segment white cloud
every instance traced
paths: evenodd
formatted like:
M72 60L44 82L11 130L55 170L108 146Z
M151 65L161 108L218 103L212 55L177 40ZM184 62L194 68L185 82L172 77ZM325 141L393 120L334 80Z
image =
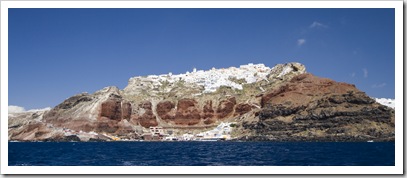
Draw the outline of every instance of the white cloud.
M363 70L363 74L364 78L367 78L368 76L368 70L365 68L361 69Z
M26 111L25 110L23 107L10 105L9 107L8 105L8 113L18 113Z
M376 84L372 85L372 88L381 88L386 86L388 84L384 83L379 83L381 84Z
M48 107L40 109L35 109L25 110L25 108L23 107L11 105L9 106L8 107L8 113L14 113L29 112L47 111L51 110L53 108L49 107Z
M356 76L356 73L354 72L349 75L353 78Z
M304 39L298 39L297 41L297 45L299 46L303 46L301 45L305 44L306 40Z
M308 27L311 28L328 28L328 26L316 21L315 21Z
M44 111L48 111L52 109L51 107L45 107L47 108L37 109L33 109L26 111L29 112L33 112Z

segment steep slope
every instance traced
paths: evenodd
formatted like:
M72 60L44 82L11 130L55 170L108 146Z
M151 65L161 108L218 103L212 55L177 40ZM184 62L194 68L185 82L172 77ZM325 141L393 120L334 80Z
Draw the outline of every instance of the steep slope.
M48 110L40 110L36 111L27 111L23 112L9 113L8 118L8 136L9 140L20 140L24 141L37 140L43 140L52 137L63 137L63 133L53 129L48 125L42 121L44 113L48 112Z
M242 127L249 130L252 135L246 139L259 140L296 140L307 141L311 140L318 141L359 141L374 140L378 141L394 139L394 110L375 102L375 100L369 97L364 93L360 91L353 85L344 83L340 83L327 79L316 77L310 74L302 74L295 77L290 81L278 88L262 96L262 109L256 113L258 120L250 122L242 121Z

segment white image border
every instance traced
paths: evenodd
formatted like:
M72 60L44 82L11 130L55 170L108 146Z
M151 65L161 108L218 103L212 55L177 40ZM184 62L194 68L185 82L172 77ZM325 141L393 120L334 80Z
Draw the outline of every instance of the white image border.
M403 174L403 83L403 1L2 1L1 4L1 113L1 174ZM395 166L307 166L235 166L111 166L8 166L8 118L8 113L2 111L8 111L8 8L395 8L395 14L395 88L396 92L395 97L397 111L395 113L396 120L395 128L396 132L395 151Z

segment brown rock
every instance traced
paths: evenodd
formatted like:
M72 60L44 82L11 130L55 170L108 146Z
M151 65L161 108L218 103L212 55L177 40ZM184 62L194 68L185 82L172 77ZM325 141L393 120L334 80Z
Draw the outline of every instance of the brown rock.
M193 99L181 99L178 101L177 108L180 111L188 110L190 108L194 108L196 106L197 102Z
M121 110L122 116L122 120L125 119L125 120L129 121L131 116L132 110L131 104L130 103L126 101L122 101L122 107L121 105L122 111Z
M121 99L120 97L110 97L108 100L104 101L101 105L100 112L100 116L98 117L105 117L113 120L120 121L124 119L129 120L132 112L132 108L130 103Z
M204 107L203 108L202 118L206 119L213 118L214 116L214 111L212 105L212 100L207 100L205 103ZM206 123L210 121L206 121L203 123L208 124Z
M197 101L196 101L193 99L182 99L178 101L177 110L175 117L175 120L174 120L176 124L185 125L194 125L199 123L200 121L201 116L200 115L201 112L199 110L197 106Z
M172 112L175 107L174 103L173 103L170 101L162 101L157 104L156 111L159 117L164 120L173 120L175 115Z
M144 114L142 116L138 117L138 120L141 126L146 127L146 128L154 126L158 126L158 123L156 119L156 118L155 114L154 116L151 110L146 110Z
M245 103L241 103L235 106L235 115L234 113L235 117L237 115L242 115L252 110L252 106L249 104Z
M218 119L224 118L230 115L233 111L234 107L236 103L236 101L235 97L232 97L226 100L222 100L219 104L216 112L217 116Z
M324 78L317 77L311 74L307 73L306 74L302 74L292 78L288 83L284 85L263 96L261 100L261 106L263 107L267 104L282 104L295 105L296 107L306 105L312 100L315 100L315 97L325 96L333 93L338 94L345 94L349 92L359 92L354 85L344 83L336 82L332 80Z
M144 110L144 113L141 115L135 115L132 117L133 123L137 123L142 126L145 127L159 126L155 115L153 114L152 109L152 103L149 101L143 101L145 102L141 102L138 106L139 106L139 110Z
M117 120L111 120L110 118L104 117L100 117L98 120L96 128L96 132L101 133L105 132L108 133L114 133L119 129L118 122Z
M121 101L117 100L115 100L109 99L101 104L101 106L100 117L104 117L108 118L112 120L120 121L122 118Z

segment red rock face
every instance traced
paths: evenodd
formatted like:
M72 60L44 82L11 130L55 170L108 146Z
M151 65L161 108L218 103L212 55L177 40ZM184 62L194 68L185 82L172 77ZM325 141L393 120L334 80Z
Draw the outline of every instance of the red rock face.
M130 120L132 111L132 108L130 103L119 98L110 98L101 104L99 117L97 122L95 125L95 130L98 132L115 133L120 127L117 123L125 119L126 120Z
M174 102L173 104L171 101L162 101L157 104L156 111L158 115L161 119L169 121L174 119L173 109L175 108Z
M250 111L251 111L252 107L248 104L244 104L236 105L236 97L231 97L221 101L216 109L216 113L213 107L213 100L207 100L203 105L199 105L197 101L189 98L181 99L177 102L176 110L173 102L167 101L162 101L157 104L157 113L163 121L170 122L176 125L183 125L185 126L190 125L194 125L198 124L202 122L207 125L215 123L219 119L223 119L227 117L234 116L234 107L237 106L235 115L241 115Z
M200 115L201 111L198 109L197 102L193 99L182 99L178 101L177 110L175 117L175 120L174 120L176 124L185 125L194 125L199 123L200 121L201 116Z
M311 100L321 96L328 95L333 93L340 94L344 94L350 92L359 92L354 85L344 83L336 82L332 80L324 78L320 78L312 75L313 74L305 73L297 76L293 78L286 84L276 89L269 93L264 95L261 100L261 106L264 107L267 103L276 104L288 104L292 106L302 106L308 104Z
M154 116L151 110L149 110L145 112L142 116L138 117L139 124L144 127L148 128L151 127L158 126L158 123L156 119L156 116Z
M121 109L122 107L122 120L125 119L129 121L131 116L132 111L131 104L129 102L123 101L122 104Z
M120 121L122 118L121 112L122 114L121 105L121 101L115 100L108 100L104 102L101 105L100 117L104 117L108 118L112 120L115 120Z
M146 101L139 104L139 108L140 108L144 109L144 113L141 115L136 115L132 117L133 122L135 122L139 124L144 127L147 127L158 126L158 123L155 115L153 114L152 109L152 103L148 101Z
M209 125L215 123L217 120L229 117L241 115L251 111L252 107L248 104L237 104L235 96L230 98L220 101L218 106L214 109L212 100L207 100L202 107L196 100L188 98L180 99L176 104L176 108L174 103L170 101L162 101L157 104L156 111L157 115L164 121L172 124L185 126L192 125L196 125L203 122L203 124ZM130 103L126 101L123 101L119 98L111 98L101 104L100 111L99 120L95 127L100 130L105 129L108 127L113 127L108 130L109 133L114 133L114 131L118 129L117 122L124 120L130 121L134 124L140 125L147 128L153 126L158 126L157 116L153 113L151 101L146 101L139 104L135 112L140 111L140 114L132 114L132 107ZM107 121L106 119L108 119L116 122Z
M132 112L131 105L129 102L120 100L118 99L108 99L108 100L102 103L101 106L100 113L100 117L104 117L108 118L112 120L120 121L123 119L129 120Z
M219 104L216 113L217 111L217 118L222 119L220 118L224 118L230 115L233 111L236 104L236 99L233 97L230 98L226 100L222 100Z
M214 111L212 105L212 100L208 100L207 102L206 100L204 107L203 106L203 111L202 118L207 119L213 118L214 114Z
M237 115L242 115L252 110L252 106L248 104L242 103L238 104L237 104L235 108L235 115L234 113L235 117Z

